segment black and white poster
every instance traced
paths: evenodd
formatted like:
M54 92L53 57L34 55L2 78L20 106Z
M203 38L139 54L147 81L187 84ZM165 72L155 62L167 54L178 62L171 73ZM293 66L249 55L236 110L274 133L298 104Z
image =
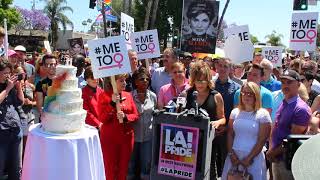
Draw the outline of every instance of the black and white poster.
M192 53L194 52L214 54L216 45L216 34L218 22L219 8L219 1L211 0L201 0L203 1L195 0L184 0L181 34L181 50L186 51Z
M72 58L75 55L80 54L84 56L86 56L86 52L85 54L83 39L81 38L76 38L72 39L68 39L69 47L69 53Z

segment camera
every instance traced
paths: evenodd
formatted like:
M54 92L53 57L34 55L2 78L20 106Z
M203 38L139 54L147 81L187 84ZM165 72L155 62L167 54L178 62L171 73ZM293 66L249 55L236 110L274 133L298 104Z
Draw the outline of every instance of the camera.
M25 74L18 74L17 77L18 82L19 81L23 80L24 76L23 75Z

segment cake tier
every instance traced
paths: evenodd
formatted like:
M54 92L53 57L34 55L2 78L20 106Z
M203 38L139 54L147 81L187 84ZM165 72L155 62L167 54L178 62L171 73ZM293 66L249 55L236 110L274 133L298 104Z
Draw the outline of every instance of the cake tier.
M63 81L61 88L61 90L73 90L78 89L78 79L76 78L72 79L67 79Z
M58 65L56 69L56 75L60 75L64 73L65 72L67 72L67 76L66 79L72 79L76 78L76 76L77 68L73 66L59 65Z
M64 101L65 102L57 101L53 101L49 106L48 111L53 113L60 114L70 113L77 112L81 110L83 110L83 101L80 97L80 99L76 99L70 102Z
M78 131L84 126L87 112L84 110L79 111L74 113L64 114L44 113L42 114L41 119L41 123L45 131L49 132L58 133L70 133Z
M76 89L72 90L60 90L57 94L57 101L62 102L68 102L80 99L82 98L82 90L80 89Z

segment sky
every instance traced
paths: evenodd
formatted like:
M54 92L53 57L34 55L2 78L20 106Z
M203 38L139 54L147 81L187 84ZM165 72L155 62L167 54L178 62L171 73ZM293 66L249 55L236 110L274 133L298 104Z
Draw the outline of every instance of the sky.
M266 42L265 36L272 33L273 30L283 35L282 43L288 47L289 43L290 27L291 17L293 4L293 0L230 0L230 1L224 20L229 24L234 23L238 25L248 25L249 27L250 34L257 36L260 42ZM68 17L72 20L75 26L76 31L84 31L84 27L81 22L89 18L93 20L96 18L99 13L96 9L93 10L88 8L89 6L89 0L67 0L69 6L73 8L74 12L72 13L67 13ZM14 5L19 6L25 8L31 9L32 4L33 0L14 0ZM320 0L317 6L309 6L308 12L320 12ZM42 1L36 0L36 9L42 9L44 5ZM220 16L226 1L227 0L220 0Z

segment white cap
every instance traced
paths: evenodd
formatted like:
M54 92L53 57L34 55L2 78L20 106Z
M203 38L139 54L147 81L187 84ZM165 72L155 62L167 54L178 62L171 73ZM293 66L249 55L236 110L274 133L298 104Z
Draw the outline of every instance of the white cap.
M24 46L20 45L16 46L14 49L15 51L19 51L26 52L26 48Z

